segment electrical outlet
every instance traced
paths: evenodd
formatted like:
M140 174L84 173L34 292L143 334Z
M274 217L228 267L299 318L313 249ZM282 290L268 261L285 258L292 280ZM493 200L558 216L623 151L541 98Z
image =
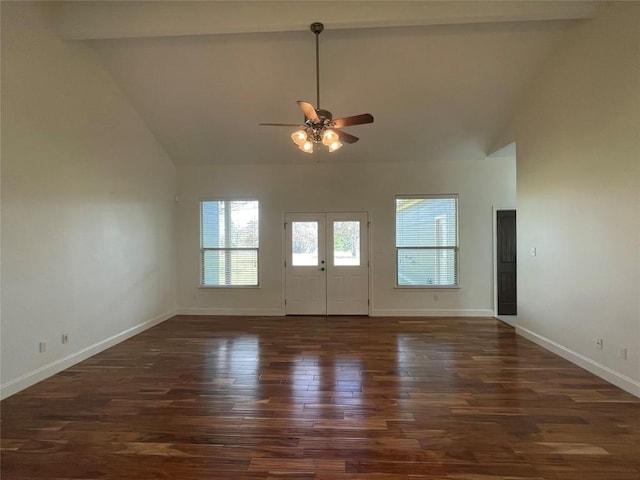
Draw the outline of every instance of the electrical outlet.
M62 333L61 338L61 343L63 344L67 344L69 341L69 337L67 333Z
M46 342L39 342L39 351L40 353L44 353L46 350Z
M439 301L439 297L436 293L436 295L433 295L433 299L435 302Z
M596 341L596 345L598 350L602 350L603 348L603 340L602 338L598 338Z

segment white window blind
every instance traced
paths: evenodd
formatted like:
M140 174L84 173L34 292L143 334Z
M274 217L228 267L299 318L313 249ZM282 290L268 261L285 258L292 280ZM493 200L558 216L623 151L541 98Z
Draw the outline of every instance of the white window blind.
M458 254L457 195L441 196L425 196L396 196L396 242L397 286L458 286Z
M201 201L201 286L258 286L259 220L259 202L252 200L222 200L218 201Z

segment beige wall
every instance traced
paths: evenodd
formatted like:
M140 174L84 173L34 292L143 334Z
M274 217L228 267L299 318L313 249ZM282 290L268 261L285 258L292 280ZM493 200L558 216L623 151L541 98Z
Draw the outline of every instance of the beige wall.
M368 211L371 222L371 314L376 315L488 315L493 311L492 207L514 206L516 168L513 159L412 163L337 164L329 158L317 163L302 155L300 165L185 167L176 168L87 45L61 41L50 28L48 4L2 1L2 295L1 300L2 396L12 393L173 314L175 308L187 313L276 314L283 313L283 215L289 211ZM639 43L640 3L610 4L602 17L573 27L526 94L516 116L515 129L518 144L519 332L577 363L640 395L640 82ZM411 193L458 193L460 197L460 290L395 290L393 195ZM261 288L225 290L199 289L198 199L214 197L257 197L261 202ZM604 350L595 349L596 338L604 338ZM47 352L37 353L40 341L47 342ZM60 343L62 332L70 335L70 344ZM620 349L627 349L628 359L621 359ZM177 189L180 202L172 200Z
M284 212L367 211L371 222L370 237L371 315L491 315L493 311L492 274L492 207L515 205L515 159L413 163L340 164L335 158L325 157L318 163L301 153L300 165L185 167L178 168L179 188L179 252L178 285L179 311L186 313L261 314L283 314ZM459 193L460 276L461 289L395 289L395 194L441 194ZM217 196L225 198L254 197L261 201L261 216L260 289L199 289L199 199Z
M50 28L48 5L25 2L2 2L2 269L1 326L2 396L9 395L171 314L175 305L175 275L174 208L175 168L88 46L60 41ZM61 333L69 333L69 344L61 344ZM47 342L47 352L39 353L39 342Z
M517 147L519 331L556 352L640 395L640 30L640 2L609 4L602 17L575 26L535 80L517 115L516 128ZM604 338L604 349L596 349L596 338ZM628 353L627 361L620 357L624 347ZM537 256L531 256L531 248L537 248Z

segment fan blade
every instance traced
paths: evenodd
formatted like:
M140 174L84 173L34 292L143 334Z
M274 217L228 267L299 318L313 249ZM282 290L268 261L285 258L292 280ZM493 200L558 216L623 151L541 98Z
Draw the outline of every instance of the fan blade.
M334 129L334 130L342 141L346 142L351 144L356 142L360 139L359 138L348 133L338 129Z
M299 106L304 113L306 118L310 120L315 123L319 123L320 121L315 109L312 104L304 101L297 101Z
M301 127L303 126L299 124L279 123L260 123L257 125L262 126L278 126L297 127Z
M334 120L332 124L337 128L342 128L348 126L358 125L362 124L373 123L374 119L371 114L366 113L366 114L357 115L348 117L341 118Z

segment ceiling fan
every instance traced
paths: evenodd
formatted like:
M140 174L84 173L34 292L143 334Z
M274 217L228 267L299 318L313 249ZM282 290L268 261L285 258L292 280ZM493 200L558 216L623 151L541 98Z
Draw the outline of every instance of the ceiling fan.
M315 144L322 143L332 152L342 147L342 142L351 143L357 142L359 138L342 130L343 127L371 123L375 120L370 113L335 119L334 120L331 112L320 108L319 40L319 35L324 29L324 24L317 22L311 24L310 29L315 34L316 44L316 86L317 100L315 109L311 103L298 100L297 102L305 117L304 124L268 123L259 123L263 126L301 127L291 135L293 141L303 152L312 153Z

